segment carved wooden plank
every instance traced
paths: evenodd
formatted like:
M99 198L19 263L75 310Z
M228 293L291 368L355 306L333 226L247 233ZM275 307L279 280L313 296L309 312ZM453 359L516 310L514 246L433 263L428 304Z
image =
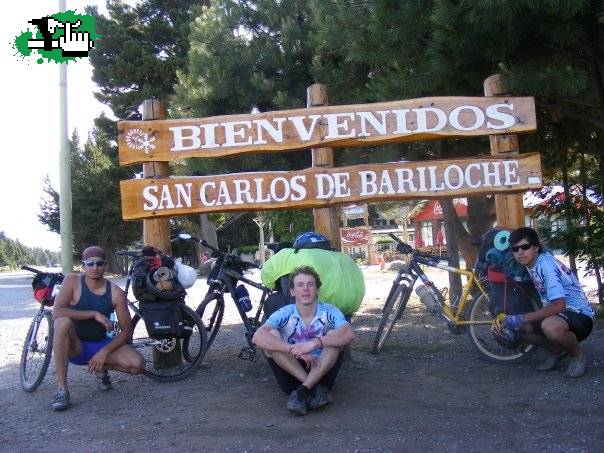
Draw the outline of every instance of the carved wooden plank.
M404 162L363 165L323 169L315 168L292 172L262 172L193 177L177 177L149 179L136 179L121 181L122 216L126 220L143 218L182 215L192 213L322 207L344 203L393 200L414 198L419 199L448 196L457 197L491 193L519 192L542 187L542 178L539 154L524 154L510 159L489 157L419 162Z
M118 121L118 137L120 164L125 165L148 161L170 161L193 157L216 157L246 153L272 152L325 147L364 146L399 142L512 133L524 133L536 130L536 119L533 97L436 97L369 104L312 107L303 109L191 119L148 121Z

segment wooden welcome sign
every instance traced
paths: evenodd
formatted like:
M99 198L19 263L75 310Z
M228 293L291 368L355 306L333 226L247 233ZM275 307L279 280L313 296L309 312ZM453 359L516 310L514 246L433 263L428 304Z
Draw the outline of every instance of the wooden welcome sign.
M140 121L118 121L118 137L120 164L125 165L150 161L170 161L193 157L216 157L246 153L270 152L323 147L365 146L398 142L457 137L524 133L536 130L534 98L529 97L438 97L369 104L332 106L242 115L234 115L195 119Z
M122 215L125 220L212 212L324 207L328 205L415 198L420 199L439 197L461 197L489 193L519 192L542 187L542 178L539 154L524 154L508 159L483 157L422 162L401 162L330 168L316 167L302 171L280 172L261 172L193 177L174 177L159 179L136 179L121 181Z

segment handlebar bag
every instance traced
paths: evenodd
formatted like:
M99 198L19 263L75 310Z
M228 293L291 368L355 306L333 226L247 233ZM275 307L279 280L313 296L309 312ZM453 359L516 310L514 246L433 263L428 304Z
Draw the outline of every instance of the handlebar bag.
M60 285L64 279L63 274L51 273L40 273L35 275L32 281L32 287L35 300L41 304L50 307L54 306L55 293L53 291L56 285Z
M154 302L140 302L139 307L145 323L149 336L154 339L181 338L185 336L185 330L183 320L183 307L184 303L181 301L156 301Z

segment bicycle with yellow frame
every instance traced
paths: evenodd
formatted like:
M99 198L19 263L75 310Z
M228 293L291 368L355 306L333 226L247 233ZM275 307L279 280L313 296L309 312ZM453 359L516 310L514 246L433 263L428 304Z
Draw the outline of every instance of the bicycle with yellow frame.
M499 344L491 334L491 326L494 316L489 308L489 296L486 282L482 282L473 271L460 269L444 264L451 258L423 253L403 242L391 232L390 237L397 241L397 251L410 257L408 262L398 271L383 308L383 315L374 340L373 351L376 355L381 351L395 324L402 316L417 280L421 280L424 286L420 291L422 295L421 299L429 313L444 320L452 333L459 334L466 332L471 343L482 359L497 363L513 363L524 359L526 355L534 350L536 346L529 344L523 345L518 351L510 350ZM465 276L466 280L459 298L450 297L447 301L443 292L439 291L419 265L425 265ZM539 309L539 304L526 295L534 310Z

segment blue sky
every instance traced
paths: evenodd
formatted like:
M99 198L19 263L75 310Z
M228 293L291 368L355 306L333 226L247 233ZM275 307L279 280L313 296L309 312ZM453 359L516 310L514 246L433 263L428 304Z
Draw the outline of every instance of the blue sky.
M0 230L13 239L19 239L23 244L58 250L60 246L60 236L50 232L37 219L45 175L49 175L55 188L59 188L58 169L60 142L59 119L59 65L52 63L36 64L34 60L23 60L16 56L12 44L15 37L30 27L29 20L58 12L58 1L28 0L23 2L14 3L0 15L2 37L1 56L3 75L4 106L0 110L3 137L2 156L5 163L0 182ZM69 136L76 128L84 141L93 124L93 119L103 111L111 113L93 98L93 92L96 88L91 80L92 70L86 57L68 64L68 94ZM67 1L67 8L84 14L84 7L89 4L97 4L101 12L105 11L105 1Z

